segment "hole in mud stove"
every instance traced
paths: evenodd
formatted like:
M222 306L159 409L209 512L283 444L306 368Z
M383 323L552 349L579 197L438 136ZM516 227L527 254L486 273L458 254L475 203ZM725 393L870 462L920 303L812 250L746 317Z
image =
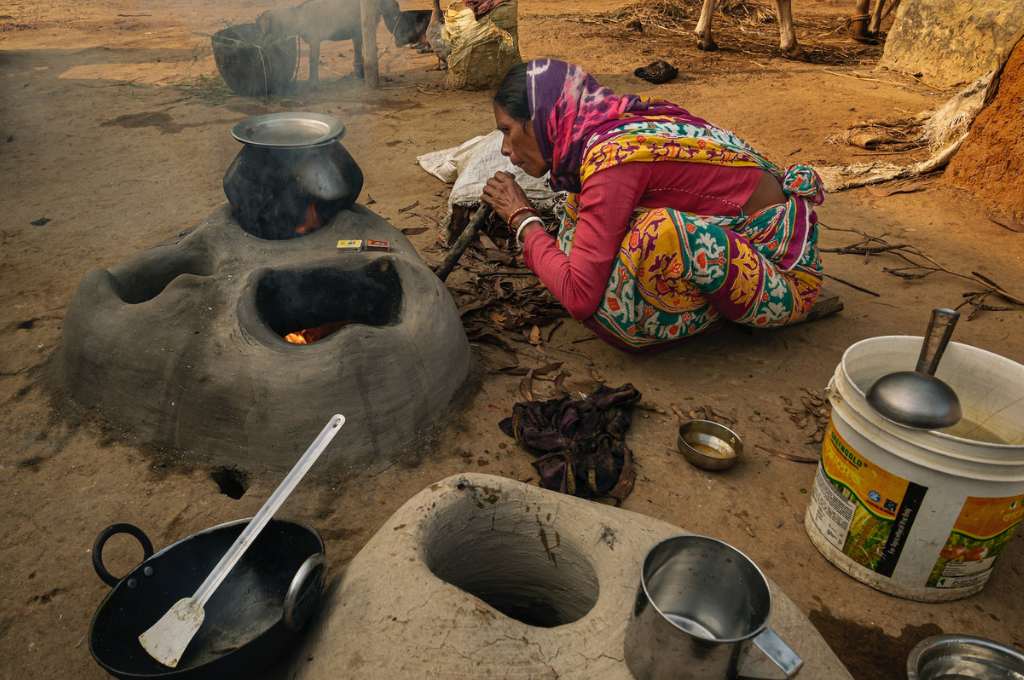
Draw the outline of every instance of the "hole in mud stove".
M210 477L217 485L221 493L235 500L242 498L247 490L248 482L248 476L244 471L231 467L220 467L215 469L211 472Z
M428 539L426 563L435 576L478 598L506 616L531 626L550 628L575 622L587 614L596 603L599 592L598 578L590 561L575 547L561 538L554 528L540 526L532 521L515 522L516 531L495 530L489 512L476 513L455 531L451 526Z
M264 323L287 342L298 345L312 344L329 336L348 325L354 324L385 326L397 323L403 299L401 280L392 262L386 258L380 258L363 268L354 270L325 268L297 271L272 271L262 276L257 285L255 302L257 311Z
M204 253L178 252L165 257L150 257L131 269L118 268L110 272L113 288L118 297L127 304L141 304L154 299L158 296L179 277L188 275L200 277L211 275L212 268Z

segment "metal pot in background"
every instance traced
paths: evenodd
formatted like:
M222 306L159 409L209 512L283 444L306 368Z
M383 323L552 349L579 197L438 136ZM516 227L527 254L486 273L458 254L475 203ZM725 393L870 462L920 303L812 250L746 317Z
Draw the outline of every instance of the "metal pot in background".
M339 141L346 131L344 125L335 117L314 113L278 113L251 117L233 126L232 135L244 145L227 170L223 180L224 190L237 221L249 233L265 239L286 239L301 236L328 222L341 210L351 206L361 191L364 178L358 164Z
M189 536L154 554L152 543L141 529L130 524L114 524L99 533L92 551L93 564L99 577L113 588L96 611L89 630L90 650L97 663L113 676L127 680L150 678L203 679L219 680L262 677L265 670L291 651L304 627L319 607L325 581L324 543L316 531L300 524L272 519L207 604L205 621L176 669L163 666L147 654L138 641L138 635L151 626L178 598L190 596L250 521L245 519L223 524ZM112 576L103 564L102 551L108 539L123 532L134 536L143 547L145 559L122 579Z
M959 678L976 678L980 680L1017 680L1024 677L1024 653L987 639L963 635L940 635L925 639L912 650L908 658L907 671L908 680L939 680Z
M242 96L265 97L286 92L294 82L299 58L299 48L296 36L290 36L268 39L254 23L226 27L211 36L212 50L217 68L226 85L235 93Z
M741 655L752 642L789 678L796 676L803 662L768 626L771 609L771 596L767 581L757 566L745 555L722 541L700 536L677 536L662 541L651 549L644 560L635 607L627 627L624 652L627 665L637 680L731 680L736 678Z

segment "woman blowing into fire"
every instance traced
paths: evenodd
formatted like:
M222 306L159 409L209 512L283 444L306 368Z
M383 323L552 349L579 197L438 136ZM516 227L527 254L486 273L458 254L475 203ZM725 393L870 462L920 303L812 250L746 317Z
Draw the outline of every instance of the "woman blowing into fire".
M700 333L720 318L756 327L781 326L804 319L821 289L822 271L817 249L817 219L813 208L825 199L820 180L811 167L796 165L783 172L730 132L714 126L671 103L612 93L575 65L555 60L536 60L512 68L493 99L497 127L504 135L502 153L529 175L539 177L550 171L551 187L570 193L556 238L547 234L526 196L510 174L499 173L485 186L483 198L510 226L523 248L525 261L574 318L581 320L603 339L620 348L640 351Z

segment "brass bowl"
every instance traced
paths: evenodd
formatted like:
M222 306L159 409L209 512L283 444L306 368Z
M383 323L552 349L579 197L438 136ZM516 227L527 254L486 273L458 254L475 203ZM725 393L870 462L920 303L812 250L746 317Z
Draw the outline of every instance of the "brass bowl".
M716 422L705 420L693 420L682 423L679 428L678 447L683 456L693 465L704 470L717 471L728 469L734 466L738 460L743 448L742 439L730 429Z

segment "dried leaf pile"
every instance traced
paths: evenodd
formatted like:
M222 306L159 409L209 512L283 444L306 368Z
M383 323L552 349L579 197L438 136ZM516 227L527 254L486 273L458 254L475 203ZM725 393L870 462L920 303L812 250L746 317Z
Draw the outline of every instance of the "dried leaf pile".
M782 397L786 411L789 415L792 422L801 430L805 430L809 427L815 428L804 443L811 445L820 445L823 440L825 431L828 426L831 415L831 404L821 391L817 392L803 388L804 394L800 396L800 406L795 406L790 398Z
M460 263L460 268L471 276L468 280L457 285L449 285L449 289L454 296L470 341L487 343L510 349L509 341L526 342L536 347L549 338L554 328L545 333L542 328L567 316L567 312L530 270L522 266L510 247L509 240L480 231L479 241L468 248Z
M639 21L642 26L654 28L669 32L679 31L680 24L696 21L699 17L703 0L658 0L654 2L640 2L600 15L599 18L611 22L621 22ZM774 23L776 14L775 9L770 6L747 0L722 0L715 10L734 22L753 27Z
M701 405L684 412L680 406L672 403L671 410L680 421L691 420L711 420L732 427L737 423L736 417L715 409L712 405Z

